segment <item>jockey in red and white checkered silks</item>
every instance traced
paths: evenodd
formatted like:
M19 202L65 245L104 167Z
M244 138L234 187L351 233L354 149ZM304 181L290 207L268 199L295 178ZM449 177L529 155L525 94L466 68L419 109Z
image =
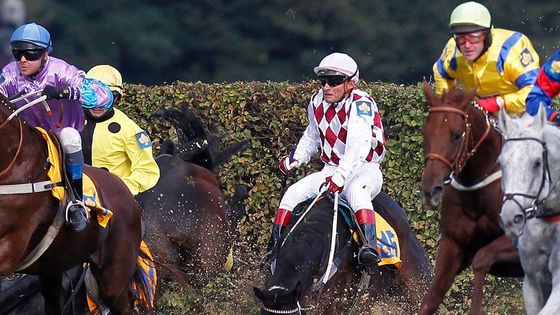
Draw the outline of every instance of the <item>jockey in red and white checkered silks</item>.
M333 53L324 58L315 70L322 87L310 100L307 111L309 123L292 155L281 158L279 166L282 172L289 174L293 168L306 164L318 152L324 164L324 169L306 176L288 188L281 201L277 212L267 255L271 253L283 227L288 225L293 210L299 203L317 195L322 185L326 184L328 191L340 193L348 202L355 214L366 239L360 254L360 261L367 265L377 264L378 260L375 232L375 217L371 200L380 192L383 181L380 164L385 154L385 139L381 117L376 104L372 97L356 87L359 80L359 72L357 64L350 56L340 53Z

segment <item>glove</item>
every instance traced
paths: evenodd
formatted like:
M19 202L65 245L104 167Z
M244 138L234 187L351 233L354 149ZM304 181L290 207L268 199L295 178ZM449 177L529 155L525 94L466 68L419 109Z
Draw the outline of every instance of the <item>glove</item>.
M292 171L291 170L301 165L298 160L294 159L289 156L285 156L280 159L278 166L281 172L286 175L293 175Z
M477 104L489 113L494 113L499 111L504 102L503 103L503 98L502 98L498 96L496 97L482 98L477 100Z
M47 97L47 99L71 99L72 91L73 90L69 87L56 87L48 85L43 89L43 90L41 94Z
M336 192L340 193L343 189L343 184L342 180L339 176L333 175L335 176L330 176L326 177L326 179L325 183L327 186L327 191L331 193L336 193Z

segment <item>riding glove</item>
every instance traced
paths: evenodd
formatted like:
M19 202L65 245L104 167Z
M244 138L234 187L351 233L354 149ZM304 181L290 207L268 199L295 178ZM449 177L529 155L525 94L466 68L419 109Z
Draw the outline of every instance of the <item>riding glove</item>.
M326 179L325 183L327 186L327 191L334 193L338 192L339 194L343 189L343 179L335 174L336 175L326 177Z
M499 96L495 96L497 97L482 98L477 100L477 104L489 113L494 113L500 110L500 109L504 104L503 98Z
M72 97L72 88L68 87L56 87L48 85L43 89L41 95L47 96L47 99L71 99Z
M294 159L289 156L285 156L280 159L278 166L281 172L286 175L293 175L292 170L293 169L300 166L299 160L295 159Z

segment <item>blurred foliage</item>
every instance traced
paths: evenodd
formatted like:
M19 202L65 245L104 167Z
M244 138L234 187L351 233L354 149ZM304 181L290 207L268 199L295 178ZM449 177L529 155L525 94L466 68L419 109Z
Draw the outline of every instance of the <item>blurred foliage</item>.
M254 0L169 1L129 0L76 2L71 0L26 0L28 20L43 24L53 34L54 54L85 70L97 64L112 64L122 72L126 81L147 84L159 84L176 81L231 82L240 80L249 81L304 81L313 75L312 69L327 53L341 51L348 53L357 60L363 77L370 81L379 81L412 84L432 75L431 68L449 37L448 28L449 15L455 6L463 1L434 0L429 2L414 0L395 1L293 0L270 1ZM492 13L494 26L519 31L528 35L543 60L559 47L560 12L555 1L536 0L500 1L491 0L484 3Z
M254 314L257 303L252 295L251 286L262 286L264 279L261 274L254 274L267 241L281 190L296 179L292 178L286 183L283 176L277 169L278 157L288 153L291 145L296 144L307 124L306 107L311 96L320 86L315 80L297 84L285 82L239 82L215 84L176 82L169 85L149 87L133 84L125 84L126 97L121 109L150 133L155 144L168 137L174 137L174 131L162 121L155 120L149 115L163 108L180 106L186 104L200 114L207 124L216 126L222 137L224 146L242 139L250 140L251 148L235 156L219 169L219 179L226 194L233 195L235 184L242 183L250 189L246 205L246 214L237 227L235 252L236 262L233 274L224 274L206 287L203 292L185 292L172 288L171 293L166 292L162 301L164 308L179 311L196 310L202 308L209 314L236 314L235 309ZM382 115L386 133L388 153L382 166L385 179L384 189L405 209L412 227L433 261L437 248L439 213L438 209L425 209L421 206L418 186L423 166L422 138L421 129L427 113L427 103L422 93L421 85L399 85L388 83L362 83L361 88L371 94L377 102ZM498 279L490 276L485 291L485 298L488 314L520 313L522 309L519 279ZM466 313L470 304L472 273L469 269L457 277L440 310L442 314ZM311 163L298 171L298 179L310 171L320 169L321 163L317 157Z

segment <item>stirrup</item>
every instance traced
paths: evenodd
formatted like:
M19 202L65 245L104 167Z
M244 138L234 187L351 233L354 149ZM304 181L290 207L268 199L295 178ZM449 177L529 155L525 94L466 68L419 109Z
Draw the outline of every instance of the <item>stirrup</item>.
M83 202L78 200L74 200L69 202L66 208L65 215L66 224L70 227L70 229L76 232L79 232L85 229L90 218L86 207ZM84 216L75 221L71 221L70 218L73 214L79 216L83 215Z

